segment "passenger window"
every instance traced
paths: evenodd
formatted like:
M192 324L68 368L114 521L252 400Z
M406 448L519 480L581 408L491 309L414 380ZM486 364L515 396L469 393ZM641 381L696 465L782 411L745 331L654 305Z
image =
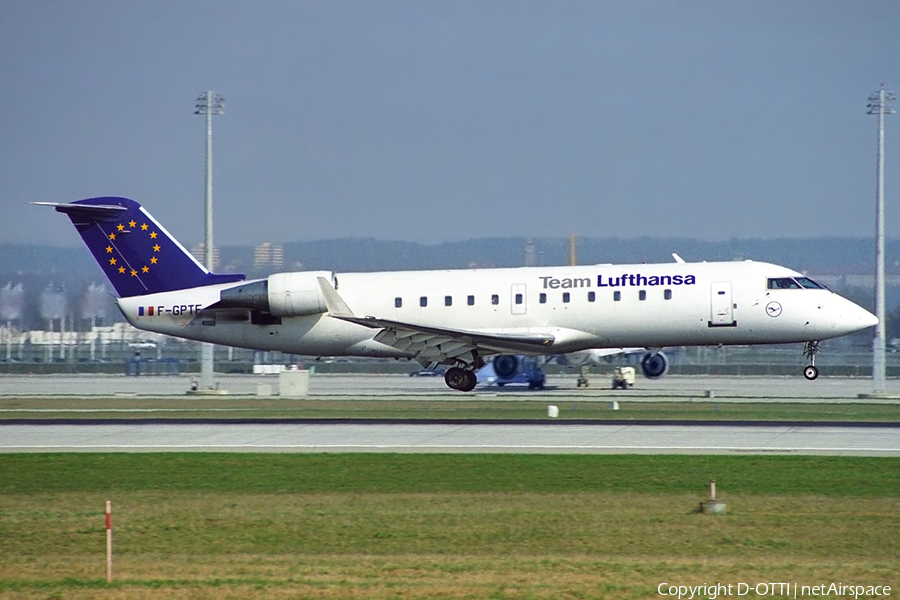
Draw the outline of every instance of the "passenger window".
M475 299L474 295L469 295L467 298L467 303L469 306L473 306L475 303Z
M452 296L445 296L445 306L449 306L448 307L452 305Z
M402 299L401 297L397 297L396 296L394 306L395 304L395 308L401 308L402 306Z
M547 297L546 293L540 293L539 298L539 303L543 304L546 303L547 299Z
M499 295L495 294L491 296L491 304L494 305L498 305L499 303Z
M422 307L426 307L427 305L427 297L423 296L424 297L420 297L420 306Z
M668 289L664 290L664 299L667 300L671 300L672 298L672 290Z
M588 302L595 302L596 295L594 291L590 291L587 296L588 300Z
M616 301L617 302L621 300L621 291L614 291L613 297L614 301Z
M640 290L639 293L639 300L641 301L645 301L647 296L646 290Z
M523 296L520 292L515 295L515 304L519 305L523 303Z
M562 296L563 303L569 303L570 301L570 293L568 292L564 292Z

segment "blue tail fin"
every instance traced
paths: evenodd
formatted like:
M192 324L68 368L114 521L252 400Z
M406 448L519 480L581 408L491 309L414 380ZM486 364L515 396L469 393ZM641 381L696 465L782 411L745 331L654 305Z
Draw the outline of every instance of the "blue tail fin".
M101 197L76 201L68 204L52 204L57 211L67 214L121 298L190 288L214 284L241 281L246 277L240 274L217 275L209 272L148 213L136 201L119 197Z

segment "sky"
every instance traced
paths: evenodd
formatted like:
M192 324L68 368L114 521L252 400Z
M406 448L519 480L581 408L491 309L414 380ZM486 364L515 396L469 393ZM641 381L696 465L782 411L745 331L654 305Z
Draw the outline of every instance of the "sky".
M225 97L225 112L213 122L215 241L218 246L358 237L431 243L489 237L686 237L712 241L736 238L871 236L874 231L877 118L866 114L867 99L880 85L900 92L900 1L706 1L697 0L561 1L337 1L2 0L0 15L0 243L81 244L67 218L27 202L62 202L111 194L136 199L186 246L203 239L205 118L193 114L197 95L211 89ZM900 236L900 115L886 117L887 234Z

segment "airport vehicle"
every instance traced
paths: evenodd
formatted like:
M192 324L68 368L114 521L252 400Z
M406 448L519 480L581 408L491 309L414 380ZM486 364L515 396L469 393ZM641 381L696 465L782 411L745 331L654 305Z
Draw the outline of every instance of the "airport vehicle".
M633 387L635 380L635 370L633 367L621 366L614 369L612 377L612 389L628 389Z
M522 384L527 384L529 389L536 390L545 389L546 377L541 367L546 361L548 357L538 356L501 354L496 356L484 366L476 371L477 382L487 385L496 385L502 387L507 385Z
M497 355L483 367L476 372L478 382L490 385L504 386L508 384L528 384L529 389L544 389L546 377L542 367L552 360L563 367L579 367L577 387L586 387L590 384L587 376L590 371L590 367L610 362L616 356L628 356L634 354L647 354L644 348L605 348L583 350L561 355L547 356L509 355L501 354ZM649 378L659 378L668 370L668 359L663 352L659 350L656 365L662 365L661 369L644 373Z
M247 280L240 274L213 274L201 265L137 202L122 197L98 197L64 204L46 203L69 217L118 294L117 305L127 320L137 328L199 341L312 356L367 356L415 359L423 365L448 365L444 380L452 390L471 391L476 385L475 370L483 366L486 358L499 354L562 354L596 348L647 347L643 369L660 370L664 360L658 349L666 346L788 343L805 342L810 364L803 371L808 380L819 376L814 361L820 341L875 326L876 316L789 268L753 261L548 267L334 274L328 271L277 273L263 279Z

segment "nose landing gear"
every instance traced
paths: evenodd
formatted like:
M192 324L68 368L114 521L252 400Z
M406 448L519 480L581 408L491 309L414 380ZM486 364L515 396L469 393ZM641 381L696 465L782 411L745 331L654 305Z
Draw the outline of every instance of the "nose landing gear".
M804 354L810 362L810 364L804 368L803 374L806 379L811 381L816 379L819 375L819 371L815 366L815 356L819 349L819 341L811 341L806 343L804 350Z

